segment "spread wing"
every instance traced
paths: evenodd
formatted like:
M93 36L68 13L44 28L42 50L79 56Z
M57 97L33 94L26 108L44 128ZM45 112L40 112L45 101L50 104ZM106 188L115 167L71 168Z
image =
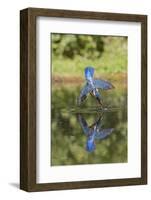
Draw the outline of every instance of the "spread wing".
M90 130L87 123L84 118L83 118L81 114L77 114L79 115L77 117L82 129L83 129L83 132L87 135L88 135Z
M114 87L110 82L102 80L94 80L94 84L96 88L100 88L101 89L106 90L114 88Z
M112 128L108 128L110 129L103 129L100 131L96 132L95 139L104 139L112 133L114 129Z
M78 105L80 105L86 98L90 91L91 92L93 90L91 86L87 84L86 84L82 90L81 89L80 96L78 98Z

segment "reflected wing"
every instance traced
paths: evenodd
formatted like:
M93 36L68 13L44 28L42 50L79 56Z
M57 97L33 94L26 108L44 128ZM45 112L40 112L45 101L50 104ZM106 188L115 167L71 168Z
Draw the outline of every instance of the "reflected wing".
M102 80L94 80L94 84L96 88L100 88L101 89L106 90L114 88L114 87L110 82Z
M113 131L115 129L112 128L108 128L110 129L103 129L100 131L96 132L95 139L103 139L110 135Z
M86 135L88 134L90 130L86 121L82 116L83 115L79 114L78 115L77 117L79 122L81 126L81 127Z
M86 98L90 91L91 92L92 91L92 87L90 85L86 84L82 90L81 89L80 95L78 99L78 105L80 105Z

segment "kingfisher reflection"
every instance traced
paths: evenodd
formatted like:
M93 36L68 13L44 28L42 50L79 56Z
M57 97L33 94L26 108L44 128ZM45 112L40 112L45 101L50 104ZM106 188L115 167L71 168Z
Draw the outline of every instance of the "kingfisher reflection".
M83 131L87 138L86 143L86 150L89 152L93 152L96 148L95 140L102 140L106 138L113 132L114 128L110 128L106 129L102 128L102 124L103 114L100 115L95 121L92 125L88 126L87 122L86 121L80 112L78 115L77 113L77 118L80 125Z

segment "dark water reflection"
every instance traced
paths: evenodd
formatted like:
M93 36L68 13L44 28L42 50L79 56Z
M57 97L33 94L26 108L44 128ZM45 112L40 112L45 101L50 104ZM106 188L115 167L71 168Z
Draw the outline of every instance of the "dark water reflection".
M95 99L89 97L85 103L81 108L75 106L76 104L76 100L80 90L80 86L76 87L68 85L66 86L58 86L60 87L54 85L52 89L52 107L51 114L52 112L51 121L51 165L70 165L83 164L116 163L127 162L127 98L127 90L122 88L117 89L113 91L104 92L102 93L104 104L107 109L101 110L98 104L97 108ZM101 124L101 130L106 129L112 129L111 134L108 135L108 137L101 139L95 139L95 147L92 151L88 151L87 146L88 135L85 134L82 126L80 125L83 119L92 129L95 123ZM81 121L78 119L82 119Z
M99 116L97 117L93 123L94 124L89 125L85 119L82 113L77 113L77 119L87 139L86 140L86 150L89 152L93 152L96 148L96 140L103 140L110 136L114 129L115 128L104 128L102 127L103 123L103 112L100 112Z

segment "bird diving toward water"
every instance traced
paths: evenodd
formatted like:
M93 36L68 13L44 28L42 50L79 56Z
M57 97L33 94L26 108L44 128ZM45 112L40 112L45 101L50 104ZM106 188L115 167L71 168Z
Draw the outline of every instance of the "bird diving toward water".
M102 140L106 138L113 132L114 128L103 129L102 126L102 119L103 119L102 115L100 116L99 117L95 122L95 123L90 126L88 126L87 122L85 120L82 115L83 114L77 114L77 118L81 127L82 128L84 133L87 137L86 144L86 149L88 152L92 152L96 149L95 140Z
M85 68L85 77L86 83L83 89L81 90L80 95L78 99L78 105L82 105L80 104L84 102L84 101L88 95L89 94L91 94L94 98L95 96L95 98L101 106L103 106L102 101L101 94L100 94L98 89L106 90L114 88L114 87L111 83L107 81L94 79L94 68L90 66L89 66Z

